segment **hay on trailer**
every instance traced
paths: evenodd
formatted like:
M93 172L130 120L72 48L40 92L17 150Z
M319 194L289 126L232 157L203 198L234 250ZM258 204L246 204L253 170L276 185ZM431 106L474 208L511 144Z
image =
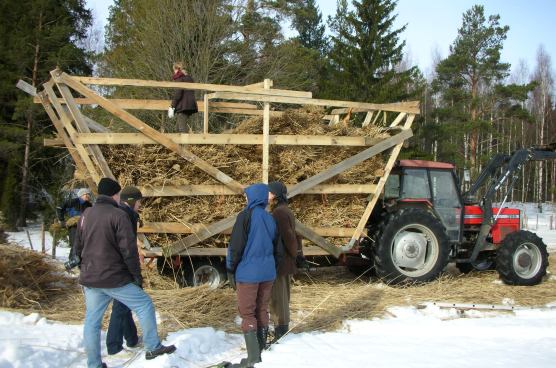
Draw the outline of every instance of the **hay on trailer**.
M71 288L75 286L75 280L65 275L60 264L39 253L25 249L15 245L0 244L0 306L7 308L25 308L29 307L42 308L55 299L71 291Z
M116 145L103 147L105 157L114 174L122 185L159 186L198 184L219 184L216 180L164 147L153 145L141 145L133 147ZM243 196L191 196L187 197L161 197L145 200L142 215L143 220L149 222L177 222L188 225L198 223L208 224L220 220L240 211L246 205ZM290 185L298 183L327 169L333 165L362 151L365 147L323 146L274 146L270 147L270 180L278 180ZM299 219L307 225L317 227L355 227L364 212L367 195L312 195L295 198L292 203L292 209ZM332 127L322 122L323 109L309 106L294 110L288 110L282 116L270 118L270 134L349 136L362 136L385 138L391 136L377 126L358 127L338 125ZM262 157L261 145L193 145L188 147L192 152L241 183L248 184L261 181ZM382 156L378 155L328 180L325 184L361 184L376 181L384 166ZM250 117L226 133L251 134L262 134L262 117ZM173 234L148 234L149 241L158 246L169 245L183 236ZM206 246L224 246L227 237L217 236L202 244Z

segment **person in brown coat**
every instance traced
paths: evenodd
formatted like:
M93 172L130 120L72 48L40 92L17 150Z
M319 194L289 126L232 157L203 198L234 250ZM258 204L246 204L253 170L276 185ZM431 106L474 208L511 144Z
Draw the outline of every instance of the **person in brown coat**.
M172 100L168 115L171 119L175 114L177 121L176 129L179 133L202 133L202 127L199 120L191 116L198 112L194 91L186 89L177 89ZM182 63L176 62L173 66L174 73L172 77L173 81L180 82L194 83L193 79L184 68Z
M301 243L301 238L296 235L295 226L295 218L293 213L289 208L287 202L287 188L283 183L275 181L269 184L269 201L271 205L272 214L277 224L278 233L284 245L284 254L281 260L277 266L277 276L272 289L270 308L275 327L274 331L275 335L274 341L276 341L288 332L290 319L290 297L291 275L297 273L296 258L302 252Z

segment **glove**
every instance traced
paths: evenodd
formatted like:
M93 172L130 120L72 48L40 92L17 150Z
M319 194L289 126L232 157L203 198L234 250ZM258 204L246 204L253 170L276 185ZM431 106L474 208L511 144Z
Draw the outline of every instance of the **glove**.
M168 110L168 118L172 119L173 117L174 119L175 112L175 108L171 107L169 107Z
M135 277L133 281L133 285L134 284L141 288L141 289L143 288L142 284L143 284L142 276L141 278Z
M296 257L296 267L305 271L308 271L310 267L309 263L307 262L305 257L303 255L299 255L299 253Z
M237 290L236 286L235 277L234 273L229 271L227 273L229 283L231 287L235 290Z

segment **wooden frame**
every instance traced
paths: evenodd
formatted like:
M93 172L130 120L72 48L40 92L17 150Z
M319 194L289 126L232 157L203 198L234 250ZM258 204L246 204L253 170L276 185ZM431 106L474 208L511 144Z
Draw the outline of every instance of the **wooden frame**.
M262 82L246 86L229 86L198 83L183 83L104 78L74 77L57 70L51 72L52 80L44 84L44 90L36 98L36 102L41 103L56 127L58 138L45 140L45 145L63 145L69 150L79 171L84 173L92 190L101 176L113 176L98 146L102 144L127 144L131 145L154 144L163 145L222 184L192 185L143 186L141 190L146 197L237 195L243 192L244 184L227 175L192 153L184 145L200 144L223 145L261 145L261 180L268 183L269 173L270 145L298 145L363 147L360 152L303 181L288 187L288 198L299 195L356 194L369 194L370 200L356 228L311 228L297 221L296 231L328 254L338 257L353 246L364 233L364 227L391 170L405 141L412 136L411 127L415 114L419 113L419 102L408 102L384 104L316 99L309 92L274 89L272 81L267 79ZM89 88L84 84L169 88L186 88L206 91L203 100L198 102L199 111L203 112L203 134L162 134L126 110L166 110L169 105L168 100L107 99ZM334 123L348 124L353 113L365 113L364 125L377 123L382 116L381 124L392 136L385 138L297 135L270 135L270 117L282 115L283 111L271 111L271 104L315 105L333 108L330 114L323 117ZM165 249L164 255L188 253L194 251L200 255L222 255L224 250L197 248L197 244L219 233L228 234L238 214L233 214L224 219L210 224L147 223L140 229L140 233L179 233L188 235ZM209 134L209 114L230 114L259 115L263 117L263 134ZM327 180L376 155L386 151L390 152L383 174L366 184L323 184ZM138 131L134 133L102 132L102 126L84 116L78 105L97 104ZM324 237L351 238L350 242L343 247L333 246ZM388 112L394 113L392 123L387 127ZM93 126L99 133L91 133L89 126ZM153 254L162 254L162 250L153 249ZM52 90L54 85L58 88L59 96ZM257 104L263 104L262 111Z

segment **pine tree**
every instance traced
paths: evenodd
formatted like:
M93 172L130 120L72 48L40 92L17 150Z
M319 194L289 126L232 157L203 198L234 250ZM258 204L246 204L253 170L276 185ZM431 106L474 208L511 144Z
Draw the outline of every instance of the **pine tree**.
M361 101L384 102L400 101L415 97L415 91L411 88L412 80L416 75L418 69L414 67L404 70L398 70L397 66L402 62L405 41L400 41L400 35L405 29L405 25L398 29L394 29L394 22L396 18L394 12L397 2L392 0L372 0L352 1L354 10L347 12L347 1L339 0L336 16L328 21L333 32L332 39L332 49L329 55L334 73L331 85L336 87L334 92L344 99Z
M322 21L322 15L319 8L315 3L315 0L304 0L294 11L292 26L299 34L298 39L301 46L310 49L317 50L323 56L327 50L327 38L325 35L325 27Z
M501 81L509 72L510 64L500 62L500 55L509 27L500 25L498 15L491 15L486 20L483 6L476 5L463 14L463 22L456 39L450 48L450 55L439 63L436 68L437 76L434 82L435 89L442 92L445 105L450 107L452 118L466 125L465 131L468 137L464 142L464 155L472 168L478 168L477 158L480 153L478 143L479 127L483 125L484 112L481 106L481 90L486 91Z

